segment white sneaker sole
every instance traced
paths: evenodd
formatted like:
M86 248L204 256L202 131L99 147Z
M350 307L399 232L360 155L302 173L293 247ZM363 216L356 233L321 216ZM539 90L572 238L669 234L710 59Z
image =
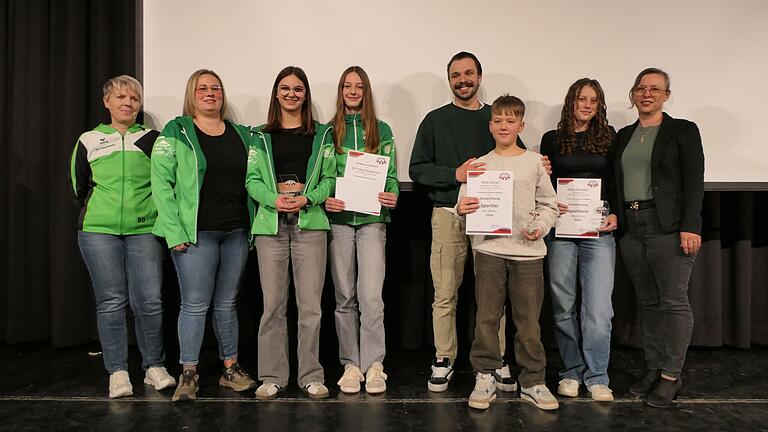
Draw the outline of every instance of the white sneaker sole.
M358 386L346 386L340 385L339 387L341 392L347 394L356 394L360 392L361 388L360 384L356 385Z
M508 392L513 392L517 390L517 383L509 384L505 384L498 381L497 380L496 385L497 390Z
M146 377L145 377L143 383L151 386L157 391L163 390L172 387L176 386L176 384L175 380L171 380L167 381L163 384L164 383L156 383L152 380Z
M434 384L428 381L428 390L432 392L440 393L441 392L445 392L448 388L450 381L450 380L443 384Z
M556 402L552 404L546 404L538 402L532 397L522 392L520 396L522 399L532 403L538 408L542 410L555 410L559 408L559 403Z
M118 398L131 396L133 395L132 388L124 388L124 389L114 392L110 392L109 397L110 399L114 399Z
M386 390L386 385L382 386L378 386L374 387L375 386L368 386L367 383L365 387L366 393L375 395L378 394L384 393Z
M490 402L496 399L496 394L492 394L489 399L485 400L472 400L471 397L468 401L468 405L472 408L484 410L489 408L490 404Z

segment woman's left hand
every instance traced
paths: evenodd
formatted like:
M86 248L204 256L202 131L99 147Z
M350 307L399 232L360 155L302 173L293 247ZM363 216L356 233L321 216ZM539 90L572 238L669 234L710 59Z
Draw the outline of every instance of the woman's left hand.
M394 209L397 204L398 196L391 192L380 192L378 195L378 199L381 205L387 208Z
M690 255L694 254L698 252L701 246L701 237L699 234L680 231L680 237L681 241L680 245L685 255Z
M598 229L599 232L609 232L614 231L617 227L617 217L615 214L611 214L606 217L605 224L599 228Z

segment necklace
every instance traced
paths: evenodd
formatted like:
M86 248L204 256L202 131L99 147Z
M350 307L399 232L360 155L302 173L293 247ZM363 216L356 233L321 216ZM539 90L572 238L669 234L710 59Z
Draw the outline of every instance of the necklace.
M640 127L639 142L644 144L645 140L645 136L652 131L656 130L658 126L652 126L648 127Z

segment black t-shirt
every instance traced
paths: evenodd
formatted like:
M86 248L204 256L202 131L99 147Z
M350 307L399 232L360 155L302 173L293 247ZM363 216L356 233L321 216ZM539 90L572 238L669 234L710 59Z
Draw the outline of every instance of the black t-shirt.
M544 134L541 141L540 153L548 157L552 165L551 180L554 188L557 189L557 178L602 178L602 198L607 199L613 180L609 173L610 166L607 156L587 152L584 148L585 131L575 133L576 141L576 147L573 153L566 155L561 154L559 145L555 141L557 130L551 130ZM615 130L611 128L612 136L615 136Z
M306 135L302 133L304 129L297 128L293 129L279 129L270 133L271 137L272 147L276 178L277 183L291 179L302 183L306 183L306 176L308 163L312 153L313 135ZM296 178L291 178L292 174Z
M206 162L206 169L200 193L200 200L198 212L198 230L229 230L239 228L247 228L249 223L249 217L247 205L247 193L245 187L245 178L247 166L247 156L243 142L234 128L226 124L224 133L219 136L208 136L195 125L195 131Z

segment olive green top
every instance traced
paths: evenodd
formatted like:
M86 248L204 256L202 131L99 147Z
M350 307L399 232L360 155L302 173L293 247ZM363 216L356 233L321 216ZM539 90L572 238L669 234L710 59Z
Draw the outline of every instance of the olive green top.
M653 146L659 130L659 125L648 127L642 127L638 125L632 135L622 156L622 165L624 184L624 198L628 201L636 201L652 199L653 197L651 186L651 165Z

